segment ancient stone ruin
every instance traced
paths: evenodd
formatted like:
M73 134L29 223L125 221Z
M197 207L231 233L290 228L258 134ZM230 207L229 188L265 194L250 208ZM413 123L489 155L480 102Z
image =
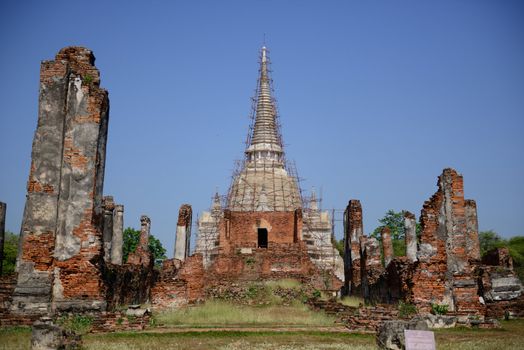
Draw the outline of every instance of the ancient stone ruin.
M105 310L105 287L101 281L101 262L103 258L103 219L102 198L106 145L109 115L109 103L107 91L100 87L100 75L94 64L94 56L90 50L77 47L69 47L60 51L53 61L44 61L41 66L38 126L35 134L32 151L32 160L27 189L27 198L21 230L17 283L13 296L12 311L24 313L45 313L54 310L66 310L72 308L88 310Z
M174 308L204 300L219 289L266 280L291 278L332 295L356 295L377 306L363 307L356 311L335 301L312 300L310 306L339 314L341 320L355 329L371 329L384 319L400 317L396 305L400 301L414 305L419 313L429 313L435 305L444 305L465 324L491 317L524 315L522 286L515 274L507 249L493 251L480 261L476 202L464 198L463 177L452 169L445 169L439 178L437 192L424 204L420 216L421 234L417 236L415 214L404 212L406 256L395 258L390 228L384 228L379 239L364 235L362 205L359 200L351 199L344 213L344 258L332 245L332 225L329 213L321 209L314 190L309 198L302 195L295 169L286 160L271 84L269 52L264 46L260 54L260 68L251 125L243 161L233 175L229 190L225 197L215 193L209 213L205 212L197 219L198 229L195 251L191 255L192 207L188 204L182 205L173 227L176 232L173 259L164 260L158 269L149 248L151 219L142 215L139 245L123 261L123 205L103 193L104 167L109 115L108 93L100 87L100 77L92 51L81 47L68 47L61 50L52 61L44 61L41 67L38 123L34 138L16 275L1 282L0 324L29 324L42 316L86 312L96 315L96 328L141 329L147 324L149 313L135 308L130 312L141 319L122 325L115 321L123 315L118 306L150 302L154 309ZM0 208L0 232L3 239L4 204Z
M415 215L405 211L405 232L406 254L402 257L394 257L389 229L385 227L381 232L383 255L376 240L362 235L362 211L359 201L350 200L345 213L346 240L345 257L346 275L350 279L345 281L348 294L360 295L370 302L394 304L400 301L415 305L419 311L429 313L434 305L444 305L450 313L459 316L464 321L496 315L501 316L500 307L505 304L508 313L521 313L522 297L522 286L512 269L510 255L499 250L491 252L488 257L500 254L505 257L501 260L496 258L480 261L477 214L475 201L464 199L463 177L453 169L445 169L438 180L438 190L423 206L420 219L421 227L420 239L417 239ZM493 295L500 291L499 300L505 303L494 302ZM498 266L496 274L491 266ZM380 260L382 255L384 262Z

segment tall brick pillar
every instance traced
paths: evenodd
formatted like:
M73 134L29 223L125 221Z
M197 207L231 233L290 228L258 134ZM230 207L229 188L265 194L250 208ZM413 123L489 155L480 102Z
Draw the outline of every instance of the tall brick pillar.
M127 263L135 265L141 265L148 266L153 263L151 253L149 249L149 240L151 220L148 216L142 214L141 219L141 229L139 243L135 251L129 255Z
M111 264L121 265L123 258L123 237L124 225L123 218L124 206L116 204L114 209L113 224L113 230L111 248Z
M0 275L2 274L3 270L4 249L5 233L5 225L6 207L6 203L0 202Z
M370 290L369 286L375 284L384 270L381 259L380 245L377 239L373 237L362 236L360 240L361 250L361 294L364 299L369 300L370 298Z
M467 234L466 245L468 249L469 257L475 260L480 260L480 244L479 240L478 229L477 208L475 200L465 200L465 210L466 218Z
M406 255L409 261L413 262L417 260L417 247L416 224L416 220L415 215L409 212L410 211L405 211L404 216L405 239L406 251Z
M474 203L464 200L463 177L453 169L448 168L439 176L437 192L425 203L421 212L421 225L422 231L418 253L419 267L414 273L413 296L418 308L425 311L429 311L431 303L446 304L450 311L454 311L460 314L475 314L482 313L483 308L478 299L478 287L476 278L469 261L476 253L469 246L477 230Z
M113 230L113 213L115 206L114 201L112 196L104 196L103 201L103 208L104 212L103 223L103 235L104 255L104 259L107 263L111 261L111 254Z
M18 258L18 281L13 296L13 311L25 313L48 313L51 300L55 309L62 310L88 309L93 310L105 309L105 290L100 273L100 264L102 260L102 199L109 106L108 92L100 88L100 75L94 64L95 58L90 50L80 47L68 47L61 50L53 61L44 61L41 66L38 123L33 142L27 197L21 229L21 247Z
M362 211L360 200L351 199L349 202L344 214L344 226L345 230L344 241L344 270L345 276L344 293L347 295L358 293L361 283L361 262L360 241L363 234Z
M189 256L190 241L191 235L192 207L188 204L184 204L180 207L179 214L177 223L176 236L175 246L174 253L174 258L183 261Z
M393 247L390 227L386 226L381 229L381 237L383 249L384 262L386 268L392 260L394 256Z

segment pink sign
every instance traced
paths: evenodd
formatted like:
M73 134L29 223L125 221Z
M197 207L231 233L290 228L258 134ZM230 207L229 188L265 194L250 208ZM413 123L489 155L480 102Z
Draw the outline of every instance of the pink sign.
M404 330L406 350L436 350L435 338L434 337L434 332L430 331L408 330Z

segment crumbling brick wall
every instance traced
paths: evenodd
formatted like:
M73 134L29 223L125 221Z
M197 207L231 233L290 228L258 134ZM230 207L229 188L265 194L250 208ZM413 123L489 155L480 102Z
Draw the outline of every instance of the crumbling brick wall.
M355 294L360 294L361 280L361 260L360 241L363 236L362 207L359 200L351 199L344 213L344 262L345 284L343 293L346 295Z
M458 313L473 314L482 312L482 306L479 302L477 284L470 261L471 250L468 244L472 236L468 234L466 203L464 196L463 177L454 170L449 168L444 170L438 181L438 190L429 201L425 203L421 213L421 221L422 231L419 255L420 264L414 276L414 301L422 309L428 310L431 303L445 304L449 305L450 310ZM468 218L474 221L476 218Z
M150 300L151 290L158 278L158 272L154 269L152 264L148 265L138 265L126 264L122 265L106 264L104 271L104 278L108 288L106 297L109 310L113 310L120 305L141 304L148 302Z
M41 66L38 126L34 137L27 198L22 225L20 245L17 267L19 274L13 298L13 311L20 313L47 313L50 304L55 310L84 309L101 310L105 308L105 287L102 281L100 270L102 262L102 198L109 105L107 91L100 88L100 75L94 64L94 55L89 49L78 47L68 47L61 50L53 61L44 61Z

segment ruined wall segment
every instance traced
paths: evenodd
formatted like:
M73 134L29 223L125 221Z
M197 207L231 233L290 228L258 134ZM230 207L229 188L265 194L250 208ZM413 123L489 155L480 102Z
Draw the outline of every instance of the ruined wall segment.
M141 224L140 239L135 251L129 254L128 258L127 263L133 265L139 265L148 266L154 263L149 248L149 241L151 221L149 217L145 215L142 215L140 220Z
M383 249L384 262L386 268L387 267L394 257L392 240L391 236L391 232L390 227L386 226L381 229L381 237Z
M466 244L468 252L470 259L476 260L480 260L480 247L478 225L477 210L477 206L475 200L465 200L465 204L466 226L467 230L466 237Z
M372 296L372 286L376 284L384 270L382 263L380 246L379 242L376 238L372 237L361 236L360 240L361 260L361 294L366 300L370 300Z
M103 210L104 214L103 221L103 237L104 255L104 259L107 263L111 261L111 253L113 230L113 220L115 205L114 201L112 196L103 196Z
M405 241L406 249L406 255L409 261L413 262L417 260L417 245L416 224L416 220L415 215L409 212L410 211L405 211L404 214Z
M176 233L176 237L174 253L174 258L183 261L189 256L190 242L191 235L192 213L192 207L188 204L184 204L180 207L179 214L177 224Z
M349 294L355 294L359 293L361 282L361 254L360 243L361 239L364 235L363 230L363 224L362 207L360 201L355 199L349 201L344 213L344 226L345 230L344 241L344 256L345 278L345 291Z
M438 190L429 200L425 202L421 214L421 223L422 233L420 243L420 249L418 253L419 265L413 276L413 298L420 308L428 311L432 303L448 305L450 310L458 313L469 314L474 314L482 312L482 306L479 302L477 283L470 262L466 214L467 206L464 199L463 180L462 176L452 169L444 169L438 181Z
M113 229L111 247L111 263L117 265L121 265L123 260L123 239L124 223L123 219L124 207L125 206L116 204L113 213Z
M41 66L38 126L34 137L26 203L21 231L21 247L18 258L18 280L13 299L13 310L26 313L47 311L52 297L54 309L101 309L105 308L104 287L100 277L99 267L102 251L102 196L108 121L109 103L107 91L100 88L100 75L94 64L94 55L90 50L80 47L68 47L61 50L53 61L44 61Z

